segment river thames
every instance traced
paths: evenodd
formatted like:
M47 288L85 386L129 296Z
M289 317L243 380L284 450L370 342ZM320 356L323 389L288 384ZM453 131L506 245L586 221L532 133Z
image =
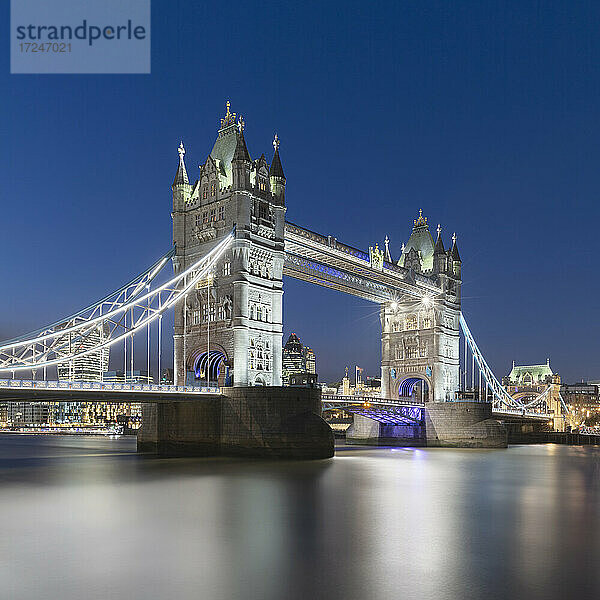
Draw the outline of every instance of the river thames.
M477 450L338 447L335 459L309 462L271 462L223 459L159 459L135 455L135 438L5 435L0 436L1 597L13 600L51 599L305 599L324 598L363 599L417 598L421 600L526 598L531 599L599 598L600 589L600 447L513 446L506 450Z

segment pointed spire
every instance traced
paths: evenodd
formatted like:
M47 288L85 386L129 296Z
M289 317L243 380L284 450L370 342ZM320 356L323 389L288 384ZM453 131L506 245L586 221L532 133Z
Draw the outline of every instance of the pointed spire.
M453 261L461 262L460 256L458 250L457 244L456 242L457 238L456 233L453 233L452 239L453 241L452 249L451 250L451 254Z
M173 186L180 184L188 184L189 182L188 176L184 161L185 149L182 141L178 147L179 159L179 163L177 171L173 182Z
M385 245L384 258L386 261L391 263L392 261L389 249L389 239L387 235L386 236L384 242Z
M434 255L436 255L445 254L445 251L443 241L441 235L441 225L438 224L437 231L437 240L434 249Z
M246 144L243 132L243 126L239 127L239 131L237 135L237 139L236 146L233 156L232 161L244 161L251 162L251 160Z
M273 141L274 153L273 158L270 166L269 173L269 177L277 177L285 180L285 177L280 158L279 154L279 150L280 140L276 132Z

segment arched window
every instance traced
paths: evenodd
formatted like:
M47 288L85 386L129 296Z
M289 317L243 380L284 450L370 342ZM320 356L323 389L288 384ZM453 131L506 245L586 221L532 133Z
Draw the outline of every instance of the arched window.
M256 310L256 318L258 321L262 321L262 307L258 306Z

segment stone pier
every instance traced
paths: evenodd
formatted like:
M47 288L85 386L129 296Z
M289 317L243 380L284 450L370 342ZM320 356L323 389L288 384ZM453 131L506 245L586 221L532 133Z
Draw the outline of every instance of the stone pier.
M143 423L138 435L138 452L151 453L169 456L237 456L306 459L331 458L334 453L334 436L329 426L321 417L320 389L282 387L236 387L223 389L223 395L197 400L180 400L164 403L143 405Z
M492 407L490 403L467 402L431 402L424 410L424 421L420 424L401 426L383 424L356 414L353 423L347 431L346 442L350 444L385 445L476 448L507 448L507 431L500 422L492 418Z

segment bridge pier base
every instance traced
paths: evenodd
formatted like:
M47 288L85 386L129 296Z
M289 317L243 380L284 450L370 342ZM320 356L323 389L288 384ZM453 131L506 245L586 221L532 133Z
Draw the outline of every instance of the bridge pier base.
M408 426L400 426L386 425L359 415L354 415L354 421L348 430L346 436L346 443L350 444L418 446L437 447L485 448L507 448L507 431L500 422L492 418L492 407L490 403L468 402L450 402L428 404L424 410L424 420L420 425Z
M277 387L238 387L224 389L223 396L191 401L176 401L159 404L148 404L143 406L143 423L138 435L138 451L168 456L237 456L300 459L312 459L331 458L334 453L334 439L332 430L321 417L320 389Z

